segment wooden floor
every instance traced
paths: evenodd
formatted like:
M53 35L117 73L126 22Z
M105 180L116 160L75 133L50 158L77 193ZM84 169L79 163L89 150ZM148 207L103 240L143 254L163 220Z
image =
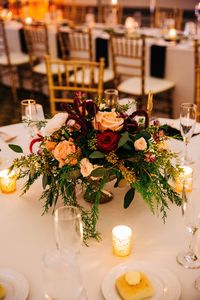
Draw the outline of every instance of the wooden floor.
M29 91L26 91L22 90L18 91L18 100L16 103L12 100L12 96L11 92L9 88L4 86L0 86L0 126L4 126L6 125L13 124L21 122L21 114L20 101L24 99L35 99L37 103L39 103L43 105L45 116L49 116L49 102L47 97L41 94L39 94L31 95Z

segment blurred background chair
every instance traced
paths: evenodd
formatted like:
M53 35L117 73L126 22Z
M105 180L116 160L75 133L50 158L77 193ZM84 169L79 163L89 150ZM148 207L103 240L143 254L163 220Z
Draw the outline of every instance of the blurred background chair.
M60 27L58 31L58 35L61 48L62 58L65 59L72 59L89 60L93 60L92 40L91 31L89 28L87 31L83 31L79 29L71 29L67 30L64 28Z
M74 98L75 93L80 91L87 94L88 97L93 97L97 96L101 97L103 89L103 81L104 63L104 59L101 59L100 62L88 61L78 61L68 60L52 59L48 56L45 57L47 71L49 92L50 98L50 110L52 115L59 111L62 111L61 103L72 103ZM98 70L98 73L95 72Z
M195 40L194 43L194 58L195 76L195 97L194 102L197 106L197 121L200 121L200 40Z
M83 31L79 29L73 29L67 30L61 27L58 31L59 39L61 47L62 57L64 59L92 61L95 60L96 57L94 48L97 48L94 46L95 42L101 42L102 39L97 41L96 40L95 38L93 40L91 28L86 31ZM104 74L103 81L104 85L113 81L114 79L114 73L112 68L110 67L105 67L104 70ZM90 71L86 71L85 78L89 75ZM101 55L99 55L100 57L96 60L98 61L101 57ZM96 68L95 72L98 73L98 71ZM105 41L108 43L108 40ZM104 44L105 40L103 40ZM95 50L98 51L98 49ZM97 78L97 76L94 77Z
M116 87L119 91L122 96L131 95L135 96L138 100L138 104L140 108L146 108L146 99L148 94L150 90L160 98L164 98L167 105L167 113L172 117L172 101L171 92L175 85L172 81L167 80L149 76L146 75L146 47L145 36L132 37L112 35L111 40L112 53L114 70L116 81Z
M179 30L181 30L183 25L183 10L178 8L161 8L156 6L155 8L154 17L154 26L160 28L162 28L166 26L175 28Z
M22 84L22 79L21 68L28 64L29 62L29 56L21 52L10 52L6 34L6 33L4 20L0 20L0 71L1 81L3 84L3 77L8 76L8 78L11 84L12 96L14 101L16 102L18 97L17 94L17 86L22 87L23 83Z
M46 81L46 68L44 60L44 56L49 54L49 45L48 34L47 25L43 23L32 23L30 24L24 24L23 27L26 42L29 56L30 60L31 69L32 77L31 75L32 81L32 90L35 91L42 91L44 85Z

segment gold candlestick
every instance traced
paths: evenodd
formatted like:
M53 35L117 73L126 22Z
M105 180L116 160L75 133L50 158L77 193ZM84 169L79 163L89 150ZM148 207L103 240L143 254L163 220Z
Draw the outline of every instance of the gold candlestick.
M149 118L150 121L152 111L153 109L153 91L150 90L148 95L147 106L147 111Z

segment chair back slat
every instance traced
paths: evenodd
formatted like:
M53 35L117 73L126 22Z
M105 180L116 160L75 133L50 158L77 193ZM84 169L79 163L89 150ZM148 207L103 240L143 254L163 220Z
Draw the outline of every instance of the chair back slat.
M62 59L52 59L48 56L46 56L45 59L47 71L49 92L50 96L50 103L51 111L52 115L61 110L58 106L60 102L61 103L69 103L73 102L74 94L75 92L80 91L97 96L101 97L102 93L103 85L104 59L101 59L100 62L88 61L60 60Z

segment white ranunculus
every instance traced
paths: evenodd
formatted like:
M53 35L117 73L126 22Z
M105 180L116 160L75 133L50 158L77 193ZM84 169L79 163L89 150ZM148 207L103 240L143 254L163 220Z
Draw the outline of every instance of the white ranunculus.
M68 117L68 113L64 112L66 113L59 113L55 115L52 119L48 120L48 121L44 129L43 133L45 136L49 136L50 135L61 128L63 126L64 126L66 121Z
M83 177L88 177L90 175L94 168L93 164L91 164L89 160L87 158L83 158L80 162L80 167L81 165L80 171Z
M134 144L135 150L139 150L142 151L146 150L147 146L147 144L146 140L142 137L140 138L137 140L136 140Z

